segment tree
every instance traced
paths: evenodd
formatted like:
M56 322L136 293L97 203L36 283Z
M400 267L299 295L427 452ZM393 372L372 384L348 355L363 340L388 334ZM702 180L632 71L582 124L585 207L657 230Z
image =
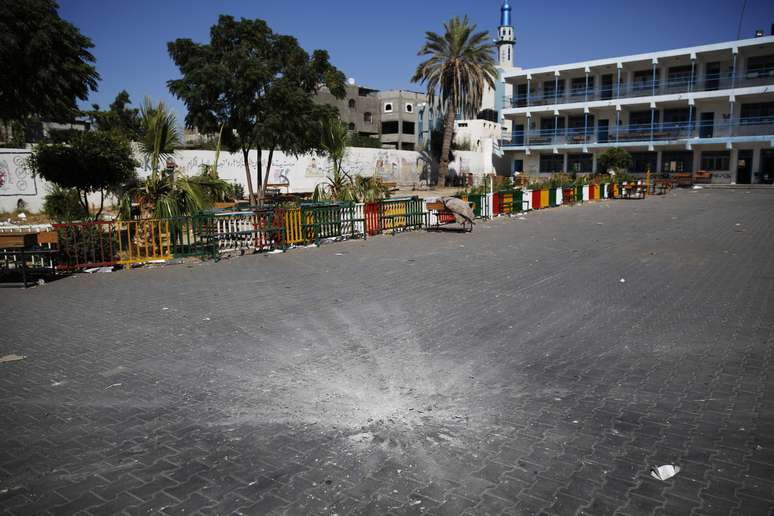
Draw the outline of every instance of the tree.
M141 150L148 161L152 172L159 173L161 160L171 157L180 141L180 135L175 114L171 112L163 102L154 105L151 99L146 97L140 113L142 133L140 139Z
M352 200L352 178L343 170L342 165L346 153L349 137L347 129L338 117L331 117L320 122L321 128L321 141L319 153L328 157L332 164L331 174L327 179L327 184L316 185L314 194L314 198L329 198L339 200Z
M99 76L94 66L95 58L89 51L93 46L91 40L80 33L76 27L58 16L58 3L52 0L3 0L0 4L0 68L3 78L0 82L0 117L6 124L10 121L23 121L33 116L60 121L70 120L78 111L76 104L78 100L86 100L90 91L96 91Z
M100 206L94 218L98 220L102 212L106 193L116 190L123 184L132 180L135 176L136 163L132 156L131 146L126 139L114 133L98 131L94 132L84 132L74 136L69 145L63 144L37 145L30 158L30 166L33 172L48 181L62 188L71 188L77 190L79 200L85 213L89 214L88 194L98 192L100 196Z
M131 104L129 93L123 90L117 94L114 101L110 105L108 111L101 111L99 105L93 104L92 106L93 110L84 113L95 126L98 130L109 131L117 131L131 141L137 141L142 133L140 111L140 109L127 107Z
M323 84L339 99L345 96L345 76L329 63L328 53L319 49L308 55L293 37L275 34L264 21L243 19L222 15L210 30L210 44L198 44L189 39L179 39L168 44L169 53L183 76L179 79L168 81L169 90L184 102L188 109L186 124L210 135L223 126L223 143L233 152L242 151L249 194L252 202L257 200L249 163L249 152L256 148L258 155L257 185L263 198L274 153L280 151L295 155L318 149L320 144L319 121L331 116L335 108L314 104L313 97ZM263 150L269 151L265 171L261 169Z
M169 218L193 214L202 210L214 199L221 199L230 188L227 183L206 172L198 176L190 177L175 173L174 163L170 163L171 167L162 169L161 162L170 160L180 139L175 116L163 102L155 104L147 97L140 111L142 132L140 136L140 149L152 171L148 177L126 188L121 199L121 216L127 218L131 216L131 206L134 201L138 204L141 218Z
M469 118L475 117L481 106L484 89L486 85L494 89L498 74L493 55L494 44L490 42L488 32L475 32L477 27L465 18L454 17L444 24L445 33L441 35L431 31L426 32L426 41L417 55L429 56L427 60L419 64L411 82L426 84L430 105L434 104L437 95L442 108L446 110L442 151L438 175L438 182L445 181L448 174L449 158L454 129L454 122L458 112Z
M612 147L601 154L598 158L598 169L604 172L611 170L619 174L626 172L632 166L632 158L630 153L623 149L615 147Z

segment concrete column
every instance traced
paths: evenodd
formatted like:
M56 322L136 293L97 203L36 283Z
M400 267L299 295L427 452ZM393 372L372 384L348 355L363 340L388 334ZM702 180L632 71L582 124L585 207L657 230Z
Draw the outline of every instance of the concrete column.
M730 179L732 184L737 184L738 164L738 149L735 148L731 150L729 162L730 171L731 179Z
M751 184L755 184L760 179L755 175L761 172L761 149L756 147L753 151L753 159L751 177Z
M701 151L697 149L693 149L693 171L696 172L701 170Z
M653 172L660 174L663 166L662 157L662 151L657 151L657 161L656 166L657 170Z
M568 155L569 154L565 153L563 155L563 170L566 174L568 171Z

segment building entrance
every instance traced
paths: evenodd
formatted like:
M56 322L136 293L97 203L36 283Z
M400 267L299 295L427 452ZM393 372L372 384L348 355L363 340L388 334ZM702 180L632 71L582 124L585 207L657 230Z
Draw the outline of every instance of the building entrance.
M752 170L753 150L738 150L737 169L737 184L751 184Z

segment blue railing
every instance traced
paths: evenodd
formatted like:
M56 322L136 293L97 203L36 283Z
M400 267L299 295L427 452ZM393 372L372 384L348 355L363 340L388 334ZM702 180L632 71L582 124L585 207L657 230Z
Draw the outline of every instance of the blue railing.
M509 134L504 134L504 146L528 147L593 144L639 142L661 142L693 139L722 138L753 136L774 136L774 115L764 117L747 117L728 122L716 123L704 122L698 120L675 122L663 122L614 126L606 128L593 127L549 128L524 131L515 131Z
M737 74L721 73L706 75L700 79L692 78L684 74L674 75L665 79L647 80L621 84L620 89L615 85L602 85L598 88L571 88L568 92L560 87L558 94L554 89L535 88L528 94L519 94L505 98L506 106L517 108L536 106L551 105L574 102L592 101L683 93L695 91L710 91L766 85L774 85L774 66Z

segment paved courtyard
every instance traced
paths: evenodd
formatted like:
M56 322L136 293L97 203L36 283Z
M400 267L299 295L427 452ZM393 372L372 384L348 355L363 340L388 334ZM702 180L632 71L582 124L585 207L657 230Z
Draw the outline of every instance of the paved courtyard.
M774 505L774 192L699 190L639 201L607 201L478 224L473 234L415 232L263 256L73 277L29 290L0 288L0 356L15 352L27 359L0 365L0 511L15 514L381 514L493 515L498 514L770 514ZM678 464L682 471L665 483L649 477L650 465Z

